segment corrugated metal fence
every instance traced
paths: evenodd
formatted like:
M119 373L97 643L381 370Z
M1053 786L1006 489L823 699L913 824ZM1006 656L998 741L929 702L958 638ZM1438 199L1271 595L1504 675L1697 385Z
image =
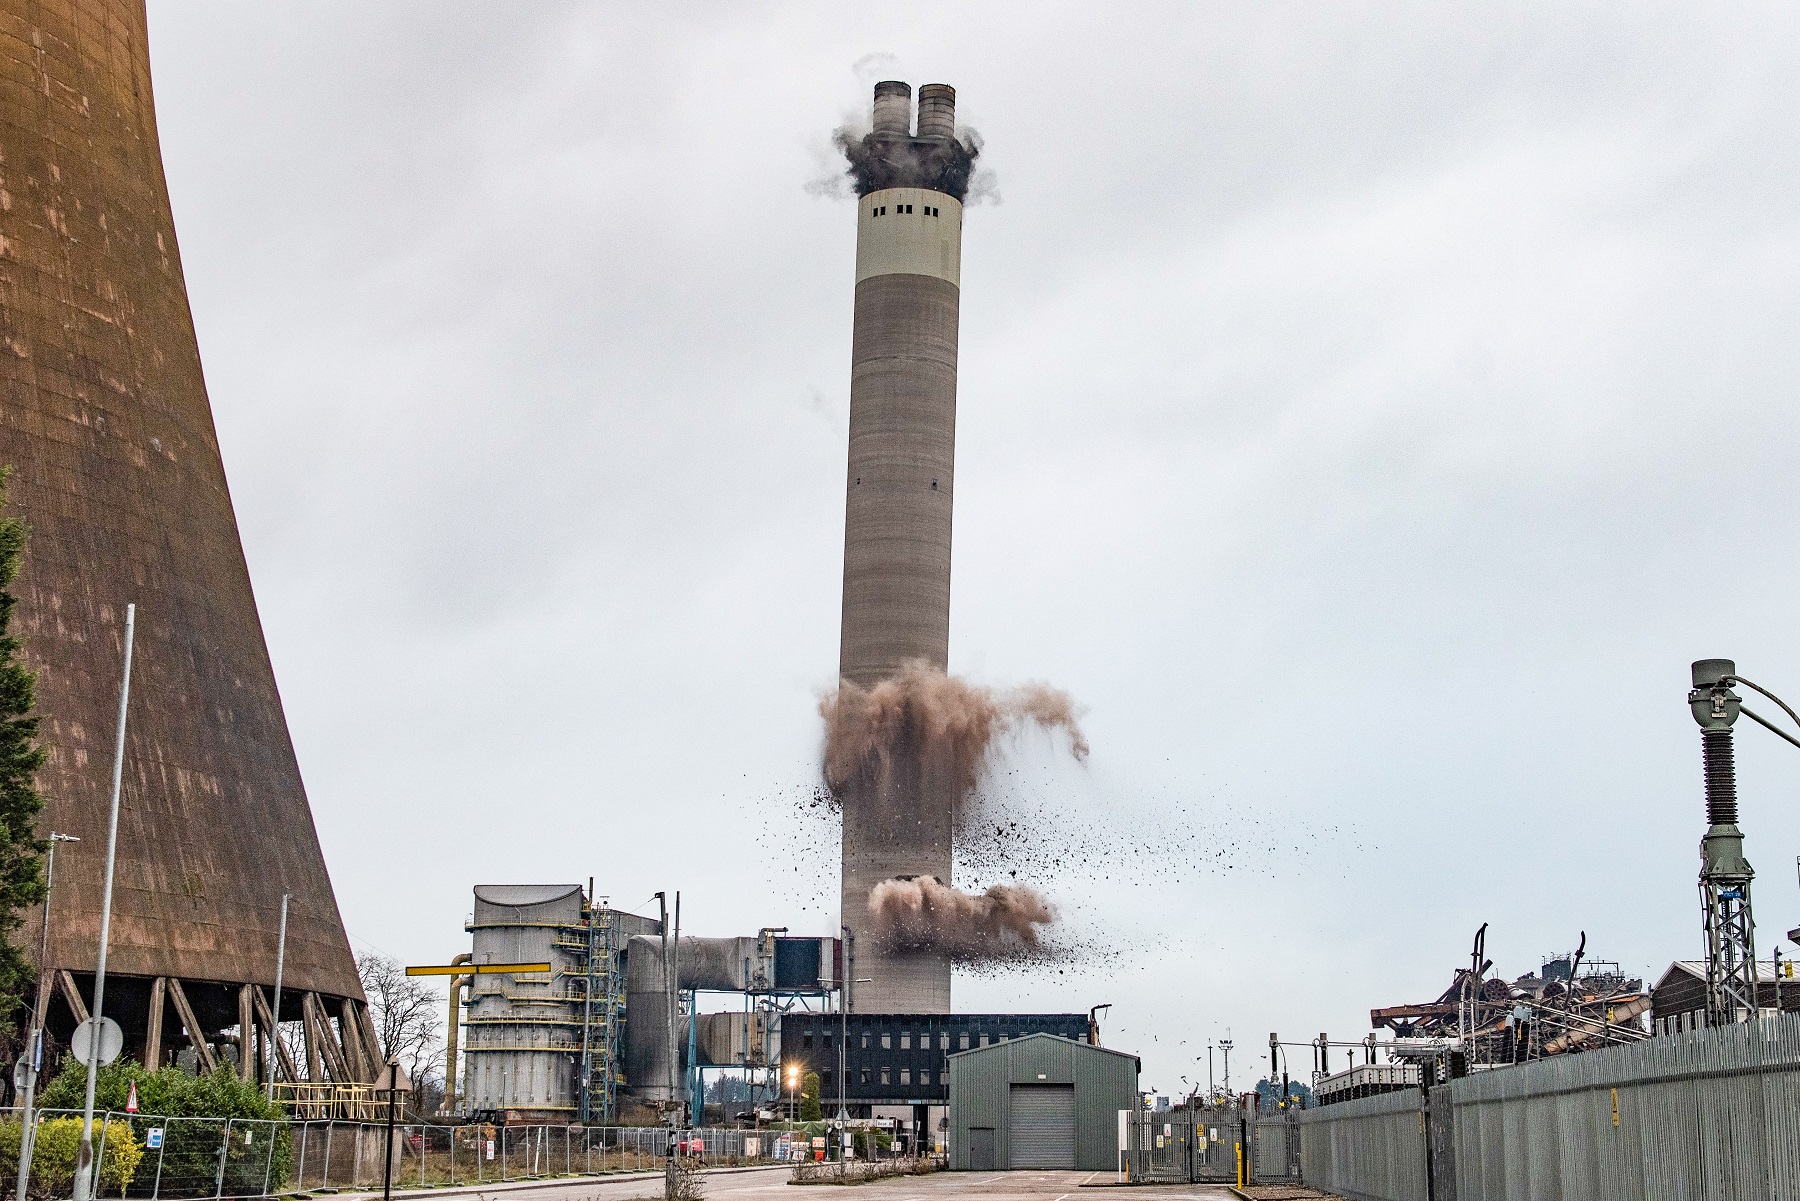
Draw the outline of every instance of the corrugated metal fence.
M1727 1028L1686 1032L1625 1046L1478 1073L1433 1090L1429 1116L1413 1090L1309 1110L1301 1115L1302 1165L1305 1182L1358 1201L1640 1201L1644 1198L1672 1201L1778 1201L1800 1197L1800 1015L1783 1015Z
M1428 1201L1426 1140L1419 1091L1409 1089L1400 1092L1371 1096L1304 1111L1299 1115L1301 1175L1306 1184L1358 1201Z

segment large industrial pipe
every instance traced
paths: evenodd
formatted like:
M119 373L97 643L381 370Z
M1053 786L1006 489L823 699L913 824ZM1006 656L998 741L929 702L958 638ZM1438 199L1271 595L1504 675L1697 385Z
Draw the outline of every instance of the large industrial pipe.
M446 1035L446 1062L445 1085L441 1109L442 1114L452 1114L455 1110L457 1079L457 1061L460 1023L461 1019L462 990L473 983L473 975L454 975L450 980ZM451 967L470 963L472 956L465 952L451 959Z

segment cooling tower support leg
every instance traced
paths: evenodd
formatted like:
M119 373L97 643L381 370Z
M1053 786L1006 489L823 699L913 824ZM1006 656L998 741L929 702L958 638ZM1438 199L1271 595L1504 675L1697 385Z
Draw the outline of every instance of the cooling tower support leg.
M41 1029L45 1020L49 1001L53 987L52 974L46 973L37 982L36 998L33 1013L35 1026Z
M78 1023L89 1021L89 1012L71 973L66 970L58 970L57 981L65 1001Z
M281 1023L275 1022L275 1012L268 1005L268 998L263 997L263 990L256 989L256 1020L263 1022L263 1031L268 1037L268 1043L275 1048L275 1062L270 1063L270 1071L277 1071L286 1080L301 1080L301 1074L293 1064L293 1055L288 1050L288 1044L281 1042Z
M239 1031L238 1038L240 1079L247 1082L255 1082L257 1063L254 1034L255 1028L253 985L240 985L238 1002L239 1016Z
M274 1054L270 1070L289 1081L296 1081L300 1078L290 1052L279 1033L279 1026L268 1000L262 992L261 988L257 987L254 998L259 1020L273 1048Z
M325 1069L321 1043L314 1024L311 994L302 994L302 1022L308 1069L308 1079L315 1081L324 1079Z
M143 1064L147 1070L154 1072L162 1066L162 1031L167 988L166 978L157 977L152 980L148 1010Z
M357 1017L364 1047L369 1057L371 1081L378 1077L385 1063L385 1058L378 1033L375 1028L368 1006L359 1002L351 1002Z
M216 1059L208 1042L205 1031L198 1021L178 978L171 977L167 979L170 998L197 1055L202 1072L210 1076L217 1068Z
M303 999L303 1010L306 1019L309 1065L315 1069L314 1079L319 1078L317 1074L317 1059L322 1058L325 1071L338 1083L352 1083L358 1079L347 1063L343 1048L333 1035L323 1002L316 992L307 992Z

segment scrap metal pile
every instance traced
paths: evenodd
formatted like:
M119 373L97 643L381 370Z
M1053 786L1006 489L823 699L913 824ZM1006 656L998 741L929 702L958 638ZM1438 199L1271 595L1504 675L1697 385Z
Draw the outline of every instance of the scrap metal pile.
M1443 1040L1461 1049L1467 1065L1500 1065L1649 1038L1646 1019L1652 1004L1641 979L1628 978L1615 963L1585 960L1585 932L1575 953L1550 959L1538 974L1526 974L1510 982L1490 973L1492 962L1483 958L1486 924L1478 931L1469 967L1457 969L1451 985L1436 1001L1371 1010L1372 1027L1390 1029L1398 1038Z

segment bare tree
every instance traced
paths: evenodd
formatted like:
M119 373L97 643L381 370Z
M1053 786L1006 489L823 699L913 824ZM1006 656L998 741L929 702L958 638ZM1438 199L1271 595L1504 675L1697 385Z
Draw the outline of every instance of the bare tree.
M431 1080L441 1076L446 1002L418 978L406 976L403 966L391 959L371 952L357 955L357 968L384 1055L398 1059L417 1087L428 1088Z

